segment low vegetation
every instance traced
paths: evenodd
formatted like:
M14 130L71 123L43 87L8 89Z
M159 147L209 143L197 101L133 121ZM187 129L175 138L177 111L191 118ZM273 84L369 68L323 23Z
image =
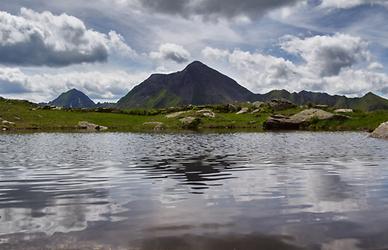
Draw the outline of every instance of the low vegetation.
M194 127L200 131L263 131L263 123L272 115L281 115L290 116L303 110L308 107L292 107L281 110L277 110L265 104L260 105L247 103L238 105L189 106L178 108L139 110L121 110L105 108L91 109L66 109L47 107L42 107L26 101L0 99L0 124L3 131L27 131L31 130L44 131L73 131L79 129L78 124L84 121L108 127L108 131L129 131L134 132L161 131L172 131L183 130L187 125L183 126L182 119L189 117L195 118L197 125ZM314 120L303 129L310 130L339 131L371 131L383 122L388 121L388 110L379 110L381 111L367 112L357 111L345 114L350 119L340 120ZM326 108L326 111L333 112L332 108Z

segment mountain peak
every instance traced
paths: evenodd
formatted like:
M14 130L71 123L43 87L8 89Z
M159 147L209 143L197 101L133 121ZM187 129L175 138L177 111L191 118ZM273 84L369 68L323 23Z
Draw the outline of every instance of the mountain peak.
M365 94L364 97L379 97L377 95L372 92L369 92Z
M170 74L160 74L158 77L152 76L136 87L118 102L118 106L122 108L155 108L186 105L191 104L197 105L214 104L223 104L237 102L244 102L252 97L253 93L240 85L232 79L214 69L211 68L199 61L194 61L187 66L184 70Z
M186 66L186 69L185 67L184 71L197 70L207 70L211 69L210 67L199 61L193 61L193 62Z
M200 61L197 60L192 62L186 67L200 66L207 66L205 64Z
M74 88L64 93L63 93L57 98L49 103L50 105L59 106L57 107L76 108L90 108L95 106L95 103L86 95L82 92Z

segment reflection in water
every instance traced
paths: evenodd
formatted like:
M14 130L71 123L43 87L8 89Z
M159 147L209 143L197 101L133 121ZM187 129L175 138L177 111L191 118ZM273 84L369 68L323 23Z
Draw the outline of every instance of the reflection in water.
M283 133L241 134L179 134L173 135L108 133L104 134L56 134L0 135L0 249L54 249L61 245L65 249L203 249L353 249L388 248L388 231L388 156L386 152L387 142L369 138L363 133Z

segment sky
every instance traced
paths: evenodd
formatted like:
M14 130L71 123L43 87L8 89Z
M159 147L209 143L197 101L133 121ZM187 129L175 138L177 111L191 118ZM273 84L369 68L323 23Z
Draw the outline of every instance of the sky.
M116 102L135 86L143 81L153 73L168 73L181 70L192 61L198 60L233 78L239 83L255 93L265 93L274 89L285 89L292 92L304 90L357 97L372 92L388 98L388 1L380 0L181 0L64 0L60 1L44 0L2 0L0 4L0 96L7 98L24 99L36 102L48 102L63 92L76 87L97 102Z

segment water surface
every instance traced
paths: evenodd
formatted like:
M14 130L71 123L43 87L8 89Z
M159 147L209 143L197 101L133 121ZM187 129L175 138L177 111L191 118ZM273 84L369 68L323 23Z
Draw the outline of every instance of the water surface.
M370 138L364 133L302 133L177 134L142 134L120 133L92 134L58 134L0 135L0 249L215 249L388 249L388 142Z

